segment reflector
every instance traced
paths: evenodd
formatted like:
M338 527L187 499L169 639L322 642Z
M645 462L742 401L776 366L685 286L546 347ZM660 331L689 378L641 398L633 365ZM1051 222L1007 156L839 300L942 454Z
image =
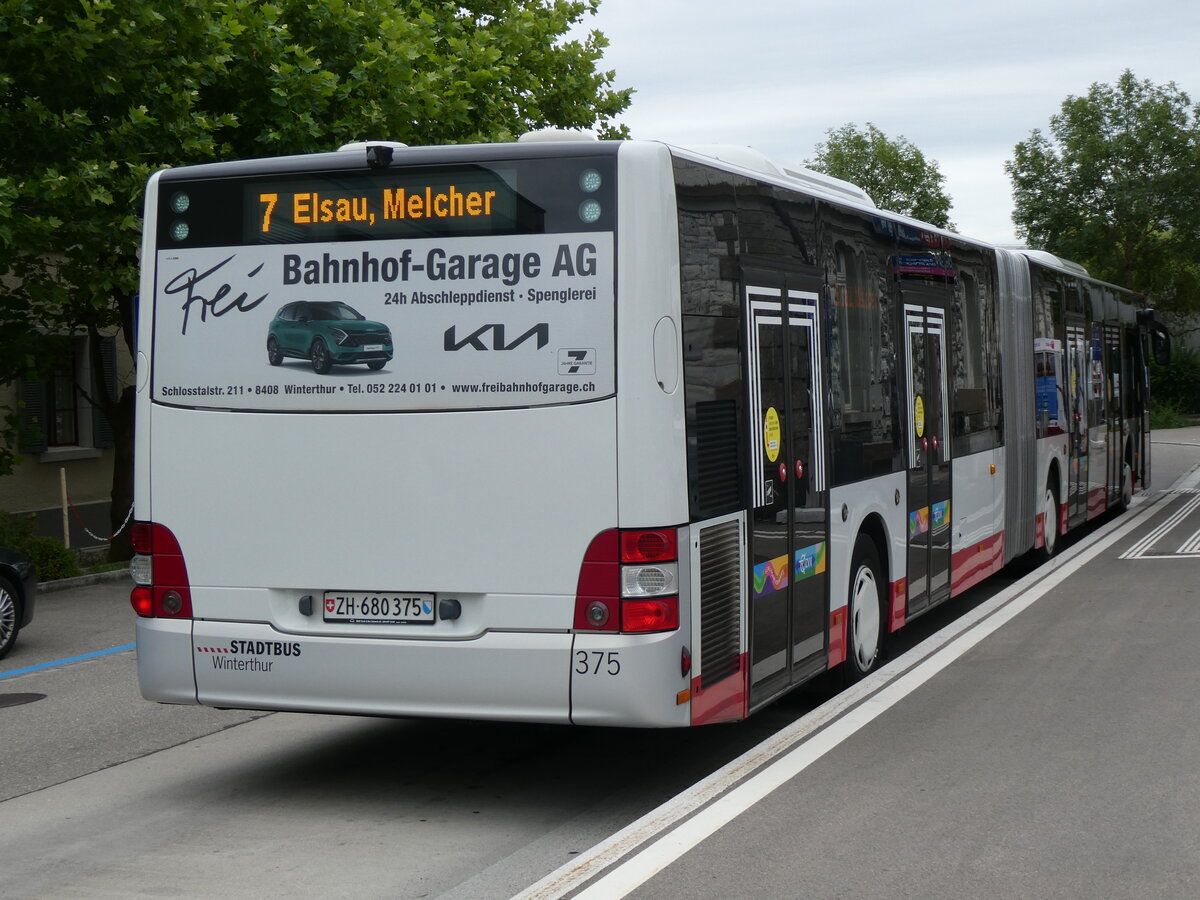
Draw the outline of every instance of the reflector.
M622 614L621 631L628 633L647 633L673 630L679 627L678 596L649 599L623 599L621 609Z

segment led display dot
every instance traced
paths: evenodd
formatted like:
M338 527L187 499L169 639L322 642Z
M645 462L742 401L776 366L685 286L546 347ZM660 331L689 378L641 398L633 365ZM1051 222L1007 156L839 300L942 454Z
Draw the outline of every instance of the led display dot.
M598 221L601 215L602 209L599 202L595 200L586 200L580 205L579 212L579 216L582 221L587 224L592 224Z
M593 169L588 169L583 172L580 177L580 186L582 190L589 193L597 191L601 187L602 181L600 173Z
M186 222L179 221L172 224L170 231L171 238L176 241L181 241L186 240L190 232L189 227Z

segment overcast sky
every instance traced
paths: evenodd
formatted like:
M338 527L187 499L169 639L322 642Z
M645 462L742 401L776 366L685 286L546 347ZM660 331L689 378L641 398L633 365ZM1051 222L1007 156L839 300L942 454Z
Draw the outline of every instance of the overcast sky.
M963 234L995 243L1014 243L1010 184L1002 165L1035 127L1045 130L1067 95L1085 95L1093 82L1114 83L1125 68L1160 85L1172 81L1200 103L1200 0L1018 0L909 3L879 0L602 0L599 14L584 21L609 37L604 67L616 71L615 85L637 90L623 119L635 137L684 144L723 143L749 145L786 164L808 160L827 130L848 122L873 123L891 137L904 136L938 164L953 202L951 217Z

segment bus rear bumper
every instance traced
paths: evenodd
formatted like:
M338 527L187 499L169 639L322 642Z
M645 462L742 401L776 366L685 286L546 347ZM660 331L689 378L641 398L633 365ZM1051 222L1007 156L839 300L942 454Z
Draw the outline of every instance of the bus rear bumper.
M494 632L463 641L286 635L265 624L196 620L191 649L183 658L194 664L196 697L205 706L389 716L442 717L560 723L568 723L571 634Z
M191 655L191 643L192 621L140 617L136 620L137 668L140 691L145 699L164 703L183 704L197 704L195 679Z
M684 640L681 633L642 635L575 635L563 632L489 632L473 639L458 641L292 635L262 623L139 618L137 622L139 683L143 697L157 702L230 708L405 717L456 718L612 726L677 727L690 725L690 705L682 694L689 679L679 666Z
M577 725L643 727L683 727L691 724L690 685L690 656L685 649L684 632L676 631L637 635L626 634L582 633L575 635L572 658L572 722ZM689 664L684 666L685 655Z

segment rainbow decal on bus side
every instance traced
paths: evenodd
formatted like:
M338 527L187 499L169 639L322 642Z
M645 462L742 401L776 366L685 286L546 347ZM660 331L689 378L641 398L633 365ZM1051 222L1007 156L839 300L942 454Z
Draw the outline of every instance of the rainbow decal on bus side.
M950 515L950 502L948 500L937 503L932 506L932 525L935 530L943 527L949 523Z
M920 509L910 512L908 520L908 529L910 538L918 535L928 533L930 524L930 507L924 507Z
M825 572L826 566L826 542L821 542L795 552L795 570L794 577L797 582Z
M788 587L789 582L789 572L788 559L786 555L756 565L753 572L754 594L755 599Z

